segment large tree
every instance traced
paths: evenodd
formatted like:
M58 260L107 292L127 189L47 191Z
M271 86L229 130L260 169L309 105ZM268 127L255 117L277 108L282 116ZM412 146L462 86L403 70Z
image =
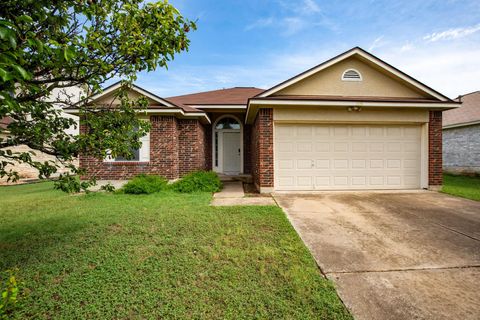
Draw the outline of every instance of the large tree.
M120 92L121 104L115 109L88 104L90 97L100 92L103 84L112 77L124 79L126 86L136 79L137 72L154 70L158 67L166 67L175 54L188 49L189 43L186 33L196 28L195 23L185 18L167 1L146 3L141 0L3 0L0 9L0 118L11 120L6 128L0 128L0 176L15 180L19 175L10 165L20 162L26 163L38 169L40 178L48 178L58 169L54 162L37 162L30 152L13 152L17 145L26 145L32 149L54 156L71 169L71 173L62 175L58 187L64 182L74 183L73 175L80 173L70 162L81 153L104 158L107 150L114 156L132 157L130 149L139 147L139 139L149 128L147 123L137 120L135 113L146 105L145 98L130 102L125 92ZM90 129L88 133L75 136L67 134L64 130L74 125L74 120L62 117L59 109L74 105L82 110L82 122ZM64 88L81 88L84 92L81 103L76 103Z

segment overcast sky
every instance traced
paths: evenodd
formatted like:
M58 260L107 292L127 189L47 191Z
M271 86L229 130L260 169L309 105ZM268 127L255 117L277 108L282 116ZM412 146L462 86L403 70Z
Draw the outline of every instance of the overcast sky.
M250 86L268 88L280 82L355 46L359 46L451 98L480 89L480 0L407 1L379 1L373 0L353 1L301 0L171 0L173 4L187 17L197 21L198 30L192 33L190 51L180 55L170 64L169 69L140 74L136 84L163 97L194 92L239 86Z

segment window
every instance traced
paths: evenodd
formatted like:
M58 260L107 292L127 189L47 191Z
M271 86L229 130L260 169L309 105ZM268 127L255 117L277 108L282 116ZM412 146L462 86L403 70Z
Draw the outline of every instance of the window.
M233 130L240 130L240 125L235 119L231 118L223 118L225 119L221 119L216 125L215 129L218 130L230 129Z
M136 149L132 150L133 156L133 158L129 159L119 156L115 158L113 158L109 156L106 157L104 161L107 162L149 162L150 160L150 133L147 133L146 135L140 138L141 146L139 149Z
M362 77L360 73L356 70L353 69L349 69L345 71L344 72L342 75L342 80L345 81L362 81Z
M121 156L116 157L113 161L140 161L140 149L134 149L132 150L133 156L133 158L129 159L126 158Z

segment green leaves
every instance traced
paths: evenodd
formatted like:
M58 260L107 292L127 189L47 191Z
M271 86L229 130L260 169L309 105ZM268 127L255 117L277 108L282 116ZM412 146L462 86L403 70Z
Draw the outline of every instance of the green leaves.
M63 56L66 61L68 61L75 57L75 53L73 48L69 47L65 47L63 50Z
M31 74L22 67L18 65L12 65L11 67L20 75L21 75L22 78L26 80L31 79Z
M2 79L2 81L6 82L12 79L12 75L8 72L2 68L0 66L0 76Z
M74 105L83 109L83 121L92 129L88 135L71 136L64 131L75 122L61 115L58 109L72 106L78 102L69 96L68 91L84 90L85 102L92 95L98 93L105 82L115 76L131 83L138 72L155 70L156 67L167 67L168 62L178 53L188 49L187 33L196 28L195 24L182 16L168 1L148 2L137 0L65 0L61 1L39 0L31 1L3 0L0 20L0 118L8 117L15 120L8 125L9 137L0 139L0 150L12 150L16 145L25 144L32 149L54 156L61 161L67 162L81 154L103 158L107 149L118 155L127 155L133 147L139 147L139 138L149 130L148 123L137 118L138 112L146 107L146 100L130 101L125 93L120 96L121 103L115 110L109 109L94 110L94 106ZM56 164L51 162L38 162L36 157L28 153L5 153L8 161L26 163L38 169L40 178L48 177L57 170ZM14 172L9 172L6 165L0 165L0 176L10 175L16 177ZM74 184L73 180L66 176L63 180ZM70 174L78 173L72 166Z
M9 43L11 48L16 49L17 45L16 36L15 32L11 29L5 26L1 25L0 26L0 39Z

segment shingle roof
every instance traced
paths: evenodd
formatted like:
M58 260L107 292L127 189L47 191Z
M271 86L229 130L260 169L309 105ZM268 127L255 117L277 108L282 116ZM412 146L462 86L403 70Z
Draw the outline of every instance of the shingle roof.
M454 125L465 124L477 121L480 121L480 91L476 91L459 97L455 100L462 103L460 107L458 108L446 111L443 112L443 126L449 126Z
M240 104L245 105L248 103L248 99L264 91L263 89L252 87L233 87L235 88L222 89L177 96L165 98L175 104L188 105L231 105Z

